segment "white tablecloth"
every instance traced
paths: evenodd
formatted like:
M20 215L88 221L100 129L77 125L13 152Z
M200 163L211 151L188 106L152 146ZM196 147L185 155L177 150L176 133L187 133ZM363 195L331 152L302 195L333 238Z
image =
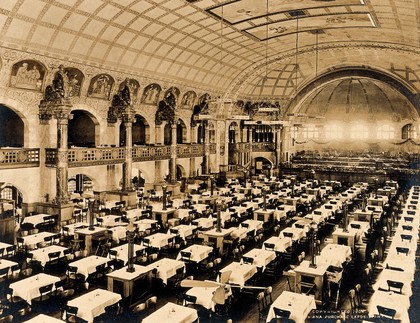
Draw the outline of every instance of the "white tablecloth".
M70 263L69 265L77 267L77 272L83 275L87 278L89 274L94 273L96 270L96 266L104 264L106 264L109 260L108 258L96 256L92 256L86 257Z
M138 220L136 219L140 218L142 210L140 209L134 209L126 211L126 217L131 220Z
M276 256L275 251L269 251L267 250L254 248L242 256L247 257L249 257L253 259L253 265L257 266L258 267L263 267L263 269L272 261L276 258Z
M343 245L333 244L327 244L322 250L320 255L316 259L317 264L322 264L335 266L340 268L346 260L350 260L352 254L351 247Z
M190 260L195 262L199 262L207 258L212 251L213 249L212 247L201 245L192 245L182 250L182 251L191 253L191 257ZM177 256L176 260L181 260L181 252Z
M112 248L111 250L116 250L117 252L117 258L123 260L125 265L128 261L128 243ZM146 247L141 245L135 244L133 244L134 250L133 254L136 255L136 251L146 249Z
M225 267L220 270L220 272L232 271L229 279L229 283L234 284L240 285L242 288L245 284L247 280L248 281L257 271L257 267L254 265L248 264L244 264L237 262L232 262L232 263Z
M44 222L44 217L50 216L47 214L35 214L37 215L26 216L22 222L23 223L30 223L36 226L36 225Z
M68 301L68 305L78 307L78 316L83 319L89 322L93 322L94 318L100 315L105 312L105 307L112 305L116 303L121 299L121 295L107 290L100 289L96 289L72 300Z
M135 221L133 224L138 228L140 232L147 230L152 228L152 224L158 222L157 220L149 219L143 219L141 220Z
M377 306L378 305L385 307L394 309L396 310L396 314L394 318L403 322L410 322L408 314L408 310L410 306L410 301L408 296L388 292L376 291L372 296L369 302L368 308L369 316L373 316L378 315Z
M60 278L55 276L49 275L42 273L26 278L10 284L10 286L13 290L13 294L22 298L31 305L32 298L33 299L40 296L39 288L47 285L56 283L56 282L60 281Z
M31 251L31 254L33 254L33 259L41 262L42 267L43 266L49 261L49 257L48 254L54 252L60 252L60 256L61 258L64 254L64 250L68 249L67 248L55 245L51 245L53 246L49 246L35 250Z
M159 249L167 245L168 245L168 239L169 239L175 236L171 234L160 233L156 233L156 234L151 235L144 239L148 239L150 243L150 246L157 248L159 248Z
M282 238L273 236L268 239L264 241L264 247L266 243L270 244L274 244L274 250L277 251L281 252L285 252L288 247L291 246L292 246L292 239L285 237L287 238Z
M178 209L176 210L174 215L176 218L183 219L189 217L189 213L191 210L192 209L187 209L181 208L183 209Z
M192 235L194 229L197 229L197 226L193 225L179 225L171 228L178 231L178 235L182 238L185 239L189 236ZM169 231L168 233L170 233Z
M205 308L214 311L215 304L213 301L213 295L216 290L219 287L215 286L217 287L195 287L190 289L185 293L188 295L197 297L196 304L201 305ZM225 299L227 299L231 294L232 296L232 291L229 285L225 285L225 290L227 290L225 295Z
M9 268L9 270L7 274L10 274L11 273L10 268L11 267L18 264L18 263L5 259L0 259L0 269ZM2 278L1 275L0 278Z
M118 244L120 241L120 239L122 239L126 238L127 234L127 232L126 225L123 226L119 225L108 229L112 234L112 240L116 241Z
M88 227L89 225L89 223L87 222L79 222L71 224L70 224L63 227L69 228L69 235L74 235L76 229L82 228L84 227Z
M190 323L195 321L198 317L197 311L192 308L182 306L174 303L169 302L142 320L143 323L158 323L162 322L181 323Z
M106 216L98 217L103 220L101 226L106 227L112 227L119 224L121 217L122 216L114 215L104 215Z
M281 295L276 299L270 307L267 318L267 322L269 322L275 317L273 308L275 307L280 309L289 311L291 312L290 319L294 320L297 323L304 323L308 315L312 309L316 309L316 304L313 295L308 295L299 294L287 291L283 291Z
M379 275L374 285L373 284L373 288L376 292L379 289L383 289L388 290L388 287L387 280L401 282L404 284L402 290L402 294L408 296L409 298L412 294L411 284L412 280L412 275L408 273L404 272L397 272L393 270L385 269L379 274Z
M294 241L299 240L306 236L306 233L304 229L295 228L289 227L286 228L280 232L279 237L282 238L288 238L283 234L286 233L291 233L294 235L290 238Z
M212 228L214 224L214 220L212 216L208 217L210 218L199 218L194 220L193 223L195 225L199 228L203 228L206 229Z
M24 241L24 245L27 246L31 245L35 245L40 242L44 242L44 238L47 237L56 235L54 233L46 232L39 232L39 233L23 237Z
M65 321L43 314L40 314L24 322L27 323L61 323Z
M167 284L167 280L175 275L176 275L176 270L180 268L183 268L185 273L185 263L181 261L168 258L164 258L146 266L150 269L157 269L157 277L159 277L166 284Z

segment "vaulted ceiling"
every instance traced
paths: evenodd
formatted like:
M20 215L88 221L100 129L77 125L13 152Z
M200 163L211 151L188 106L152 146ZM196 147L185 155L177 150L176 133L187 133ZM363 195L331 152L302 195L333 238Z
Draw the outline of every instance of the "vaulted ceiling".
M154 77L199 88L211 89L227 97L260 98L286 98L292 96L320 75L344 68L354 67L384 72L403 83L415 93L420 92L420 4L418 0L207 0L8 0L0 2L0 46L21 49L76 62L99 66L146 77Z

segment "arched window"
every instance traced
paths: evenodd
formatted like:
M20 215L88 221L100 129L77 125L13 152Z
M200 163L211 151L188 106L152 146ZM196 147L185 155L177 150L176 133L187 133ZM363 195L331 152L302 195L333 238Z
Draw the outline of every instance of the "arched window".
M308 125L306 125L303 129L303 138L308 138L306 139L315 138L319 138L319 129L316 125L310 124Z
M353 125L350 130L350 137L353 139L367 139L368 137L368 128L366 125L360 124L355 124L357 125Z
M416 130L413 124L408 124L404 126L403 125L402 132L402 139L415 139L417 136Z
M325 138L328 139L342 139L343 137L343 128L341 125L333 124L329 124L331 125L326 125L324 129L325 129Z
M383 125L377 128L377 138L380 139L386 139L384 140L393 139L395 135L395 133L394 128L390 125Z

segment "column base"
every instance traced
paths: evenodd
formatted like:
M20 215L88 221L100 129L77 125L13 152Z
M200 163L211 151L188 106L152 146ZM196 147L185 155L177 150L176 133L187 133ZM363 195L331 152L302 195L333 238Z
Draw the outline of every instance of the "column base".
M106 199L109 200L114 200L125 201L125 204L127 208L135 208L137 205L137 192L135 191L110 191L106 192Z
M41 202L36 204L36 210L38 213L53 214L58 214L59 218L58 219L59 223L70 220L72 218L74 209L74 204L72 203L65 204L59 205L53 204L51 203Z

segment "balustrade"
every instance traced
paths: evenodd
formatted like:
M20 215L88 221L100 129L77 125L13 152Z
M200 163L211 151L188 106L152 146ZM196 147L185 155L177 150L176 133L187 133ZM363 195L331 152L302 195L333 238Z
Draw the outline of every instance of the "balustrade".
M35 167L39 167L39 149L35 148L0 148L0 169L13 168Z

